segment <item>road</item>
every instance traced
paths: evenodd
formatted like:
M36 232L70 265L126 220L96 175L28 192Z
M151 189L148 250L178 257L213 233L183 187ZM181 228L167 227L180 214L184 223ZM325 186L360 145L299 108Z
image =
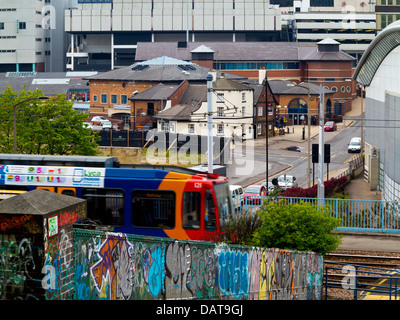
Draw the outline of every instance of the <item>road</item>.
M299 187L307 187L308 149L308 145L307 141L296 143L282 140L269 145L268 152L268 172L269 180L274 177L283 173L294 175L297 179ZM265 144L247 142L246 146L237 144L230 162L227 167L227 173L231 184L237 184L245 187L251 184L259 183L266 180L266 149ZM337 131L331 132L324 132L324 143L329 143L331 146L331 161L329 165L329 171L327 165L324 163L324 173L328 173L335 170L347 167L347 162L354 156L347 152L348 143L353 136L360 136L360 126L359 121L354 121L353 125L349 127L340 127ZM318 164L314 164L314 172L311 176L311 182L313 178L317 181L318 177ZM318 135L310 139L312 144L318 144ZM285 148L292 146L298 147L298 151L290 151ZM311 162L311 170L313 166Z

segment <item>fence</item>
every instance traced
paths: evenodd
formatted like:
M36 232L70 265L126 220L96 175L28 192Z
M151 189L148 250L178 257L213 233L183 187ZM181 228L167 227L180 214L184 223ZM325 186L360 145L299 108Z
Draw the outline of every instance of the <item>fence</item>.
M208 141L208 137L204 136L189 134L177 134L166 132L153 130L143 131L120 130L104 129L98 132L101 139L99 143L100 146L132 147L147 147L155 143L166 150L173 149L179 149L183 146L188 145L200 154L203 151L207 149ZM214 150L220 153L224 148L228 147L229 150L231 138L221 137L213 137Z
M337 266L325 266L325 278L324 282L325 286L325 299L328 299L328 288L335 288L353 290L354 294L354 300L357 300L359 292L375 294L380 294L388 297L389 300L397 300L400 295L400 280L399 271L400 270L374 267L368 267L364 265L349 264L337 262L330 262L330 264ZM333 278L334 275L339 276L337 279ZM329 274L330 269L334 274ZM344 273L345 274L342 278L340 275Z
M400 201L370 200L338 199L334 198L327 198L322 200L329 209L331 215L341 220L341 224L338 230L345 231L380 232L393 233L400 233ZM242 196L233 197L235 212L246 211L252 214L256 212L263 201L269 201L284 200L290 203L311 202L318 206L318 199L314 198L280 197L275 198L261 197L254 197L255 201L245 202Z

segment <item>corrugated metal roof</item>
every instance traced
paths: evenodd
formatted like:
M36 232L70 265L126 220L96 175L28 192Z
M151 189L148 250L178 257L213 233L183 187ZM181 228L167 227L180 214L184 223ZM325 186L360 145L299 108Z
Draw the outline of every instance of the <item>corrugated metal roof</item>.
M360 60L354 73L352 78L362 85L368 86L373 79L376 72L383 61L390 52L395 48L400 45L400 21L396 21L391 24L385 28L377 35L364 52Z

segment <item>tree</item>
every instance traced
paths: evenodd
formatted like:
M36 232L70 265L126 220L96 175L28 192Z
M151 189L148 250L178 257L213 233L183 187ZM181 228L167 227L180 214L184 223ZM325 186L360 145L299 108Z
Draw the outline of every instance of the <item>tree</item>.
M303 251L311 251L323 254L337 249L341 242L341 236L332 231L339 226L340 220L331 216L328 207L321 207L308 202L293 203L289 203L285 200L280 200L276 202L265 202L260 208L258 212L263 224L253 233L252 245L271 248L276 248Z
M13 91L12 87L7 87L0 97L0 116L4 124L0 129L0 152L5 153L12 153L14 136L13 125L13 109L16 104L16 112L17 134L17 152L29 154L68 155L94 155L98 154L97 149L98 134L83 126L83 122L87 117L88 113L79 113L72 108L72 102L67 101L65 94L60 94L45 101L34 99L44 95L40 90L30 91L22 90L18 92ZM19 103L28 99L33 99L20 104Z

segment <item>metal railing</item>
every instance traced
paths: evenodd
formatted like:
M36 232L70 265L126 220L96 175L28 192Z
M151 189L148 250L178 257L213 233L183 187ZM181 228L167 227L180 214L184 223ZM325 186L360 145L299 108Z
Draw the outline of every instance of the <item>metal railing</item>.
M325 299L328 299L328 288L336 288L354 291L354 300L357 300L360 292L383 296L387 297L390 300L400 298L400 273L399 275L400 270L382 268L336 262L330 262L330 264L337 265L337 267L325 266L325 275L324 279L325 291ZM329 270L336 272L333 274L329 274ZM334 279L335 277L339 279Z
M400 201L370 200L340 199L330 198L324 199L325 206L327 206L331 215L336 218L340 219L340 225L336 230L345 231L381 232L390 233L400 233ZM234 207L236 213L243 212L247 212L250 214L255 214L259 208L263 201L272 201L283 200L289 203L310 202L318 206L318 198L279 197L269 198L270 197L253 196L250 198L245 198L241 196L232 197Z

